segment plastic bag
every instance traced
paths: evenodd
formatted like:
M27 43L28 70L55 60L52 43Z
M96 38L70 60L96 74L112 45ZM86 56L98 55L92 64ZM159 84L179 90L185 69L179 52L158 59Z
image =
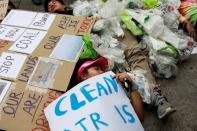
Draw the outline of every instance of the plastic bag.
M124 24L127 29L131 31L131 33L135 36L139 36L143 35L143 32L142 31L136 24L132 19L132 17L127 10L125 10L121 12L120 17L120 18Z
M139 91L141 98L142 96L142 101L148 104L152 103L151 102L151 93L148 81L143 74L144 74L145 71L143 70L135 70L133 71L128 73L128 75L130 75L134 80L138 87L138 93Z
M100 34L108 36L109 35L113 36L114 37L122 37L124 36L124 32L121 27L120 24L119 19L118 21L117 17L111 17L113 18L102 19L97 21L94 25L92 30L94 31L92 32L100 32Z
M177 60L172 57L161 55L157 53L152 50L150 50L149 55L149 63L150 67L153 72L153 74L157 77L165 78L169 78L173 76L176 76L177 70L177 65L176 67Z
M103 4L103 5L98 11L99 16L101 16L103 18L108 18L118 16L119 12L121 12L126 6L124 3L118 0L108 0L108 1Z
M177 56L177 52L175 48L173 46L169 45L166 43L164 42L166 41L162 41L158 39L156 39L150 36L145 35L140 43L141 44L146 44L149 50L150 49L151 49L155 52L159 54L167 55L175 58Z
M78 16L92 16L93 15L92 12L93 12L91 6L87 1L82 1L84 2L80 1L76 1L73 6L74 6L73 11L73 15Z
M150 35L156 38L162 34L164 29L164 25L162 17L158 15L148 12L150 11L140 10L133 10L129 9L131 10L127 10L130 15L139 23L142 25L144 31Z
M120 43L117 39L113 38L109 35L108 36L104 35L106 36L101 36L101 37L97 35L93 34L95 35L91 35L90 38L91 41L95 50L96 50L98 54L108 59L109 61L109 69L113 69L115 61L117 63L124 63L125 61L125 57L124 53L125 47L122 46L124 45Z
M183 50L188 48L188 41L189 43L193 41L192 38L188 37L185 35L183 37L177 34L172 32L169 28L165 26L164 31L164 33L159 36L160 39L165 41L172 45L177 49L179 50Z
M80 59L91 58L92 59L96 59L96 58L98 55L96 51L94 49L90 40L88 36L83 36L82 38L85 43L83 47L83 50L80 55Z

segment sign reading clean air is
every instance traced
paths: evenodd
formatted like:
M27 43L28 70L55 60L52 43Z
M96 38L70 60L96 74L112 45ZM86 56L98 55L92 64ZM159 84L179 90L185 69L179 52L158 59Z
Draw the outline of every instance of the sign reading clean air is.
M129 100L121 87L117 83L115 79L112 80L113 72L108 72L89 79L79 84L54 101L44 110L47 119L49 123L50 129L53 131L93 131L97 130L104 131L144 131L144 130Z

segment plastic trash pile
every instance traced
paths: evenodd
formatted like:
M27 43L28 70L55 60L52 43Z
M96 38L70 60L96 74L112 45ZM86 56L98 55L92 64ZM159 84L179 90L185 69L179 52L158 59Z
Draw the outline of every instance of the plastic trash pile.
M152 70L157 77L168 78L176 75L177 69L177 63L178 63L188 58L191 54L193 48L196 43L192 38L184 34L183 30L179 29L179 19L180 15L178 9L181 3L180 0L121 0L123 1L115 0L111 0L105 1L99 0L87 1L83 1L77 0L72 6L74 10L73 13L77 16L94 16L98 18L98 20L95 24L93 28L93 34L90 35L90 41L92 42L92 46L97 53L109 59L111 70L116 64L121 65L127 65L125 60L124 51L125 47L123 47L121 43L117 38L125 36L122 28L127 28L133 35L140 39L139 43L141 48L145 50L149 51L149 63ZM127 69L130 67L122 67Z

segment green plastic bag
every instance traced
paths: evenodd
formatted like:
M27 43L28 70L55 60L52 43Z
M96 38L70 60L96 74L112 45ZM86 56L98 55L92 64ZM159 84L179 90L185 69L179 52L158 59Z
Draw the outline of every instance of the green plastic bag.
M83 47L83 51L81 52L80 59L86 59L87 58L96 59L96 58L98 55L96 51L94 49L92 45L92 43L89 38L89 36L85 36L87 35L83 36L82 38L85 43Z
M120 18L123 22L128 30L132 31L130 32L135 36L139 36L143 35L143 34L142 30L138 27L134 21L132 21L132 16L128 14L130 13L126 11L126 10L121 13Z
M144 0L143 4L144 3L143 7L144 5L144 8L148 9L152 9L156 7L158 2L158 0Z

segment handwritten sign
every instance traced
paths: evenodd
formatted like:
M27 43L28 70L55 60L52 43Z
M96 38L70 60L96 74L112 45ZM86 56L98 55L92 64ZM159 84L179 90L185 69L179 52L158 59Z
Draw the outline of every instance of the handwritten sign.
M112 72L108 72L89 79L79 84L54 101L44 110L47 119L49 123L50 129L53 131L93 131L97 130L104 131L142 131L144 130L131 104L129 100L121 87L117 83L115 79L111 79L114 74Z
M10 26L0 25L0 39L5 40L12 41L16 41L22 34L25 30L24 28L14 27Z
M38 30L27 29L23 34L9 49L10 50L23 53L31 54L40 43L42 39L43 39L47 32L46 31L42 31Z
M0 77L10 78L12 79L16 79L16 77L18 76L18 72L19 73L21 68L25 61L27 56L25 55L13 53L2 53L0 59Z
M65 15L61 17L58 23L57 27L61 29L64 29L66 34L82 35L85 35L90 34L92 26L94 23L96 19L93 17L81 17L75 16Z
M37 15L30 26L30 28L37 29L48 30L51 25L52 24L54 20L56 15L47 13L38 13Z
M2 22L2 24L9 25L17 26L22 27L28 27L32 22L36 16L38 14L35 12L26 11L18 10L11 10L7 16L6 16Z
M76 61L78 57L80 54L80 52L83 46L83 41L81 36L77 36L64 34L58 43L58 44L55 48L51 55L49 56L52 58L61 60Z
M6 94L11 84L11 82L10 81L0 80L0 104Z
M8 4L8 0L1 0L0 3L0 20L2 20L5 16L7 12Z
M55 14L44 13L40 13L28 11L16 10L11 10L11 11L5 18L2 22L2 24L16 26L30 28L44 30L48 30L53 22L56 16Z

